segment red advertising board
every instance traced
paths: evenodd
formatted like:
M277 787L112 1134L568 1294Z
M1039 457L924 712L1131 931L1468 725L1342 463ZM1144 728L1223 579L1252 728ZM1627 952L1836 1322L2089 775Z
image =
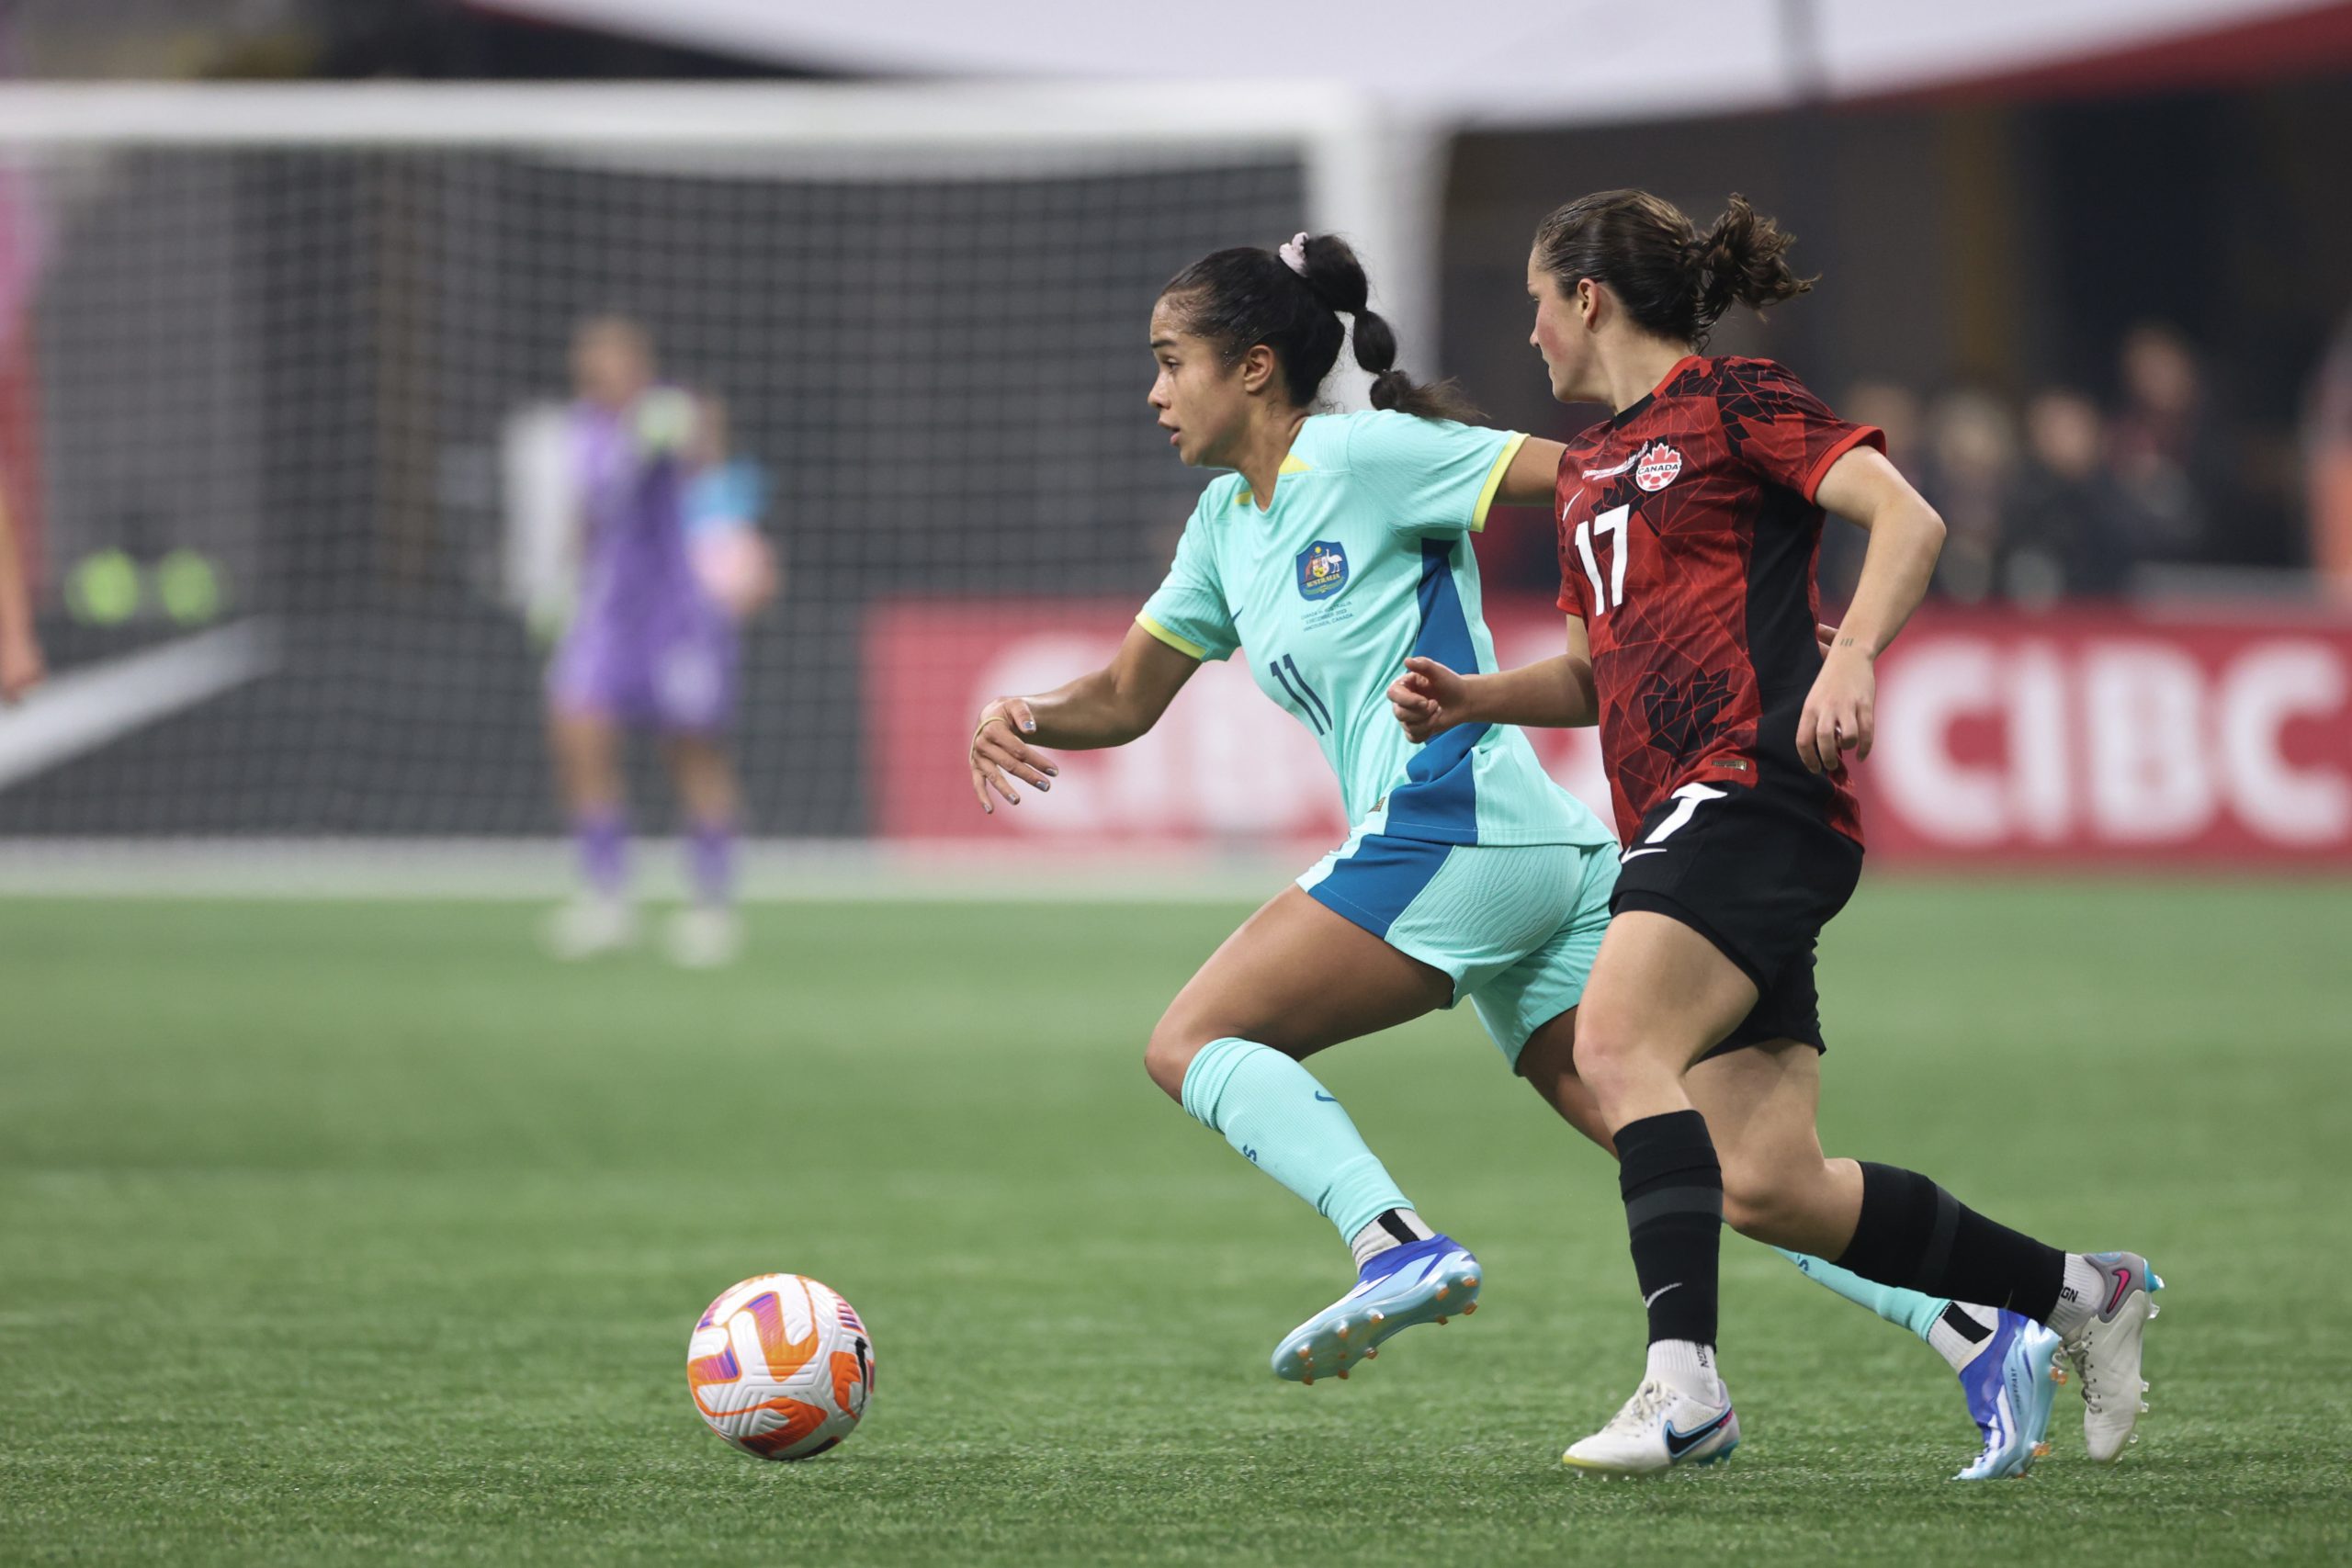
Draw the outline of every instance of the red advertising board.
M2352 868L2352 622L2243 615L2145 616L2109 608L2063 608L2046 615L1924 612L1881 663L1878 750L1860 772L1871 851L1878 863L2127 864ZM876 833L898 840L1055 843L1077 850L1250 843L1319 851L1344 834L1337 790L1309 735L1257 692L1240 659L1203 669L1152 734L1119 750L1068 754L1053 794L988 818L973 798L962 758L975 713L990 695L1045 690L1106 661L1132 620L1127 602L910 600L874 606L865 626L865 700ZM1531 600L1487 606L1500 657L1517 664L1557 650L1561 621L1550 606ZM1554 776L1607 815L1596 737L1589 731L1530 731Z
M1862 775L1870 848L1888 859L2051 863L2197 862L2214 866L2352 865L2352 623L2254 615L2155 617L2100 607L2041 615L1923 615L1881 662L1878 748Z

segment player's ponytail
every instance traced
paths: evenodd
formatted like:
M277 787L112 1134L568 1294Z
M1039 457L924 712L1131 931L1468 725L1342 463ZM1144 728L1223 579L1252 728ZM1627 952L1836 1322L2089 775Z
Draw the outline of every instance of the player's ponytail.
M1813 280L1797 276L1785 258L1793 239L1737 195L1731 196L1726 209L1703 235L1675 205L1647 192L1628 189L1596 193L1557 209L1540 224L1533 244L1538 264L1566 293L1586 277L1606 286L1635 323L1653 334L1703 348L1715 322L1736 303L1759 310L1810 290Z
M1336 235L1320 235L1295 242L1305 264L1302 275L1315 294L1334 311L1352 318L1352 347L1357 366L1374 377L1369 397L1374 408L1400 411L1422 418L1473 423L1484 417L1452 380L1423 385L1396 367L1397 346L1393 328L1369 307L1370 281L1350 245Z
M1370 399L1376 409L1394 409L1420 417L1469 423L1483 417L1452 382L1421 385L1395 365L1398 350L1392 327L1369 307L1370 281L1348 243L1333 235L1302 235L1275 251L1243 247L1215 253L1175 276L1162 294L1180 302L1188 330L1215 343L1232 360L1261 342L1273 352L1294 406L1311 407L1350 333L1340 316L1353 318L1354 359L1374 377Z
M1743 197L1734 193L1724 211L1705 234L1696 237L1689 248L1702 334L1736 302L1758 310L1811 290L1812 281L1797 276L1785 259L1794 237L1783 233L1770 218L1758 214Z

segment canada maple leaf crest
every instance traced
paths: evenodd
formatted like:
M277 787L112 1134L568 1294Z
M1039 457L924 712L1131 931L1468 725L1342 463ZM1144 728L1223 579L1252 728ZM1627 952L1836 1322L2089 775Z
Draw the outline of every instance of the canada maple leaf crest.
M1636 484L1645 492L1654 492L1663 489L1678 477L1683 466L1682 456L1665 442L1657 442L1645 448L1637 458L1634 472Z

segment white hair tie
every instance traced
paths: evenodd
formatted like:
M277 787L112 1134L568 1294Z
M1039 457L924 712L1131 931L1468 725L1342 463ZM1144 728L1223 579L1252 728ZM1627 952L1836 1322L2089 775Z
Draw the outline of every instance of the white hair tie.
M1303 278L1307 276L1307 263L1306 255L1306 246L1309 238L1307 232L1300 231L1289 242L1278 248L1278 255L1292 270Z

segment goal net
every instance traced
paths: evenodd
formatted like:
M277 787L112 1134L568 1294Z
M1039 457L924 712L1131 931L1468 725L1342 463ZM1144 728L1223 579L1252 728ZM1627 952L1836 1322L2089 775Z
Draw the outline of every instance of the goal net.
M567 350L583 319L619 312L643 324L665 380L695 393L752 478L735 491L783 562L781 598L744 624L738 750L749 829L764 837L844 840L904 830L882 773L898 765L878 734L908 691L970 678L944 628L1037 604L1136 604L1157 580L1203 478L1174 462L1147 408L1146 313L1166 277L1214 247L1275 243L1303 226L1355 236L1411 346L1425 265L1386 140L1351 99L1320 89L723 87L17 89L0 91L0 487L36 560L51 687L0 721L0 840L525 838L560 831L543 728L548 641L563 613ZM631 766L639 824L670 822L669 793L640 746Z

